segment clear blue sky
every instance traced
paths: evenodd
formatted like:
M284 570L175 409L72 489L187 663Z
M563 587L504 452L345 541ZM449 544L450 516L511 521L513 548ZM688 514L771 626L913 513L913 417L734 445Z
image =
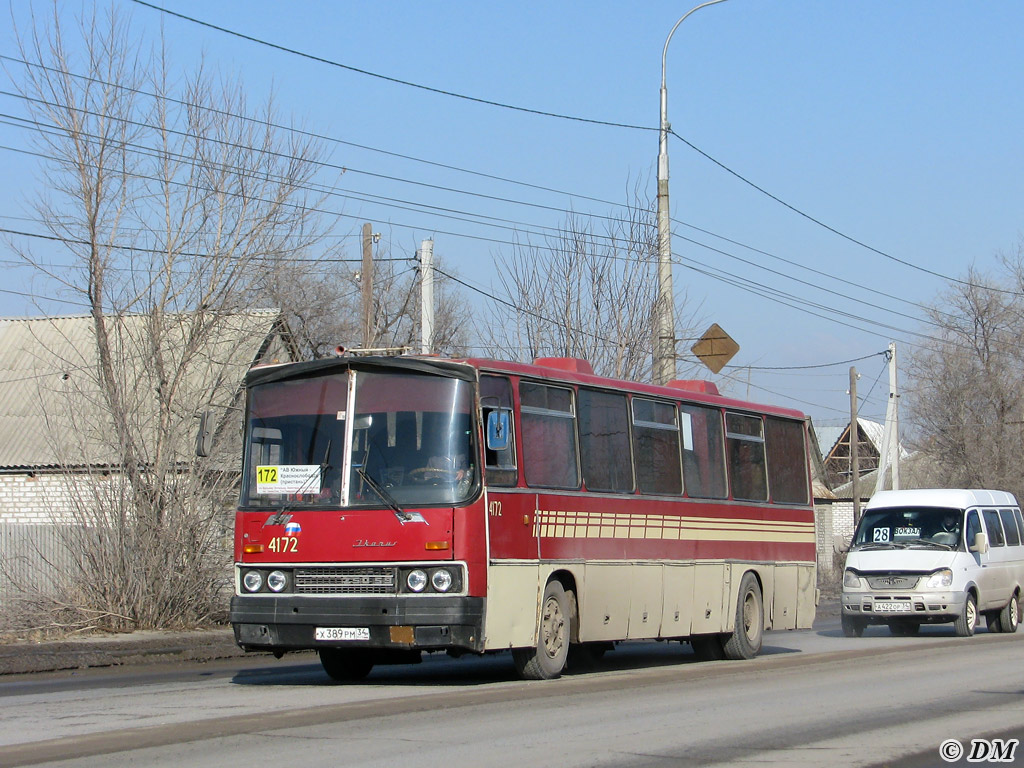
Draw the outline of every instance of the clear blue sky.
M741 344L734 366L784 367L819 365L874 355L893 340L907 352L922 329L920 304L934 301L945 281L922 270L960 277L971 263L990 269L997 253L1015 251L1024 230L1024 45L1024 3L1008 0L973 3L938 0L731 0L693 14L675 33L668 55L669 118L676 132L722 164L797 209L893 258L853 244L757 191L673 137L670 148L676 286ZM393 256L411 252L428 236L449 267L486 292L497 288L495 257L510 250L512 230L438 215L426 205L512 220L521 232L559 226L565 209L608 216L636 181L654 189L658 133L548 117L475 103L390 82L258 45L124 0L113 1L154 45L162 26L176 62L190 67L204 54L207 65L241 77L254 102L274 87L281 112L309 130L347 142L331 147L331 161L351 169L337 182L352 196L334 201L344 216L338 235L351 236L367 220L389 241ZM152 0L157 5L222 27L373 73L492 101L583 118L656 128L662 46L675 21L697 2L488 3L306 2ZM731 369L730 394L800 408L822 423L848 419L848 363L798 372ZM11 150L30 146L25 131L0 121L0 148L6 182L0 194L0 227L34 231L26 199L37 189L35 161ZM884 359L876 356L859 362L863 414L881 420L885 407ZM560 195L356 148L354 144L558 190ZM719 271L780 293L782 304L702 273ZM0 293L0 315L36 313L18 293ZM41 291L23 269L8 269L5 291ZM0 54L16 55L9 23L0 25ZM18 99L2 96L0 114L24 115ZM15 24L25 24L27 1L12 8ZM433 191L410 181L439 185L467 193ZM692 226L759 250L752 250L694 230ZM799 301L819 305L807 311L786 306Z

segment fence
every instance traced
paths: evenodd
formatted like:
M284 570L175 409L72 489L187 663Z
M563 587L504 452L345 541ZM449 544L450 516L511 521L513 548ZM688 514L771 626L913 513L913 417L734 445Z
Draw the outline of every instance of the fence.
M0 523L0 626L6 624L15 608L18 598L28 594L50 591L55 585L57 577L62 571L66 572L71 567L71 559L64 538L68 532L55 525Z

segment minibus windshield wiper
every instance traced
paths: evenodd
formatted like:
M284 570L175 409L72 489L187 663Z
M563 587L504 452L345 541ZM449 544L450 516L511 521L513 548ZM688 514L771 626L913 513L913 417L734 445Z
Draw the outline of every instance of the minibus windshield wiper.
M414 518L401 507L390 493L375 480L361 467L356 467L356 471L369 488L393 511L401 523L409 522Z
M947 550L951 550L955 548L954 546L925 538L917 538L903 543L909 546L917 546L938 547Z

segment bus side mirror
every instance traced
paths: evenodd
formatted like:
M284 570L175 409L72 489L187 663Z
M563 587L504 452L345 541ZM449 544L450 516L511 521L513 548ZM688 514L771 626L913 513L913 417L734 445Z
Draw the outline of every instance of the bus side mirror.
M486 446L488 450L497 452L506 450L509 444L510 430L510 415L508 410L495 410L489 412L487 418Z
M987 536L984 532L979 532L975 534L973 542L968 549L972 552L976 552L980 554L984 554L988 551L989 547Z
M209 411L204 411L196 415L199 421L199 426L196 441L196 457L208 457L212 451L213 433L210 424L211 415Z

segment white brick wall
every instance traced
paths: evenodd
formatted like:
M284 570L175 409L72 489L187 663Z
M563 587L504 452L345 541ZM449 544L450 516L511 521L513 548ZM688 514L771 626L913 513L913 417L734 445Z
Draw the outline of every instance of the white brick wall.
M56 474L0 474L0 522L23 524L28 525L49 524L59 521L66 516L67 503L63 477Z
M76 494L68 493L69 478L58 472L37 472L39 473L0 474L0 523L31 525L45 525L59 523L82 523L82 515L75 513L76 506L73 500L78 497L80 504L87 504L89 483L110 484L110 477L81 475L74 478L73 482L81 485Z

